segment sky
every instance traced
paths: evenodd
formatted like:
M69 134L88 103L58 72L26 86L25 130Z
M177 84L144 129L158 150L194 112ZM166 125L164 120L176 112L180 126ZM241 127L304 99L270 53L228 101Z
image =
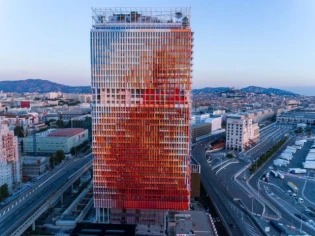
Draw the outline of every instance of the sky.
M29 78L38 78L68 85L90 85L90 53L89 32L91 28L91 7L191 7L191 26L194 33L193 88L225 86L239 88L253 85L257 86L282 88L308 95L315 95L315 0L309 0L206 0L167 0L151 1L131 0L118 0L112 1L94 0L0 0L0 80L17 80Z

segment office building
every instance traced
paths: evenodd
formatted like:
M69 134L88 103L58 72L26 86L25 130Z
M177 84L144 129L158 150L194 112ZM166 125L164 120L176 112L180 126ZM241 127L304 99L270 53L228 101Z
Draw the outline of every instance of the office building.
M0 187L4 184L8 185L9 192L11 192L13 188L17 185L21 183L22 179L21 172L21 164L19 154L19 150L17 137L15 136L13 131L9 129L9 121L4 117L0 117L0 175Z
M92 118L91 114L87 114L87 115L80 116L72 118L71 121L71 127L74 128L81 128L88 129L89 140L90 139L92 138Z
M252 146L256 144L260 137L260 130L258 124L259 123L253 123L253 122L252 118L249 118L248 115L242 114L235 114L231 115L227 115L226 133L226 149L229 150L241 151L249 149Z
M220 117L215 117L211 118L207 118L197 123L191 125L191 139L192 143L194 143L202 138L209 137L213 131L215 131L221 129L222 118Z
M94 98L92 114L94 165L94 205L97 211L97 221L104 221L106 214L110 223L162 224L165 211L170 210L188 210L190 199L190 133L189 129L191 108L190 94L191 90L193 34L190 27L190 8L175 9L121 8L113 9L93 9L93 23L91 31L91 64L92 93Z

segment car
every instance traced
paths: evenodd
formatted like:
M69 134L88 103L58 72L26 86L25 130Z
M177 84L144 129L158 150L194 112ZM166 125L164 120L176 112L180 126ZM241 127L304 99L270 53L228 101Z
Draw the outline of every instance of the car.
M219 217L216 217L216 221L218 222L222 222L221 221Z
M230 227L232 228L236 228L236 225L232 223L230 223Z

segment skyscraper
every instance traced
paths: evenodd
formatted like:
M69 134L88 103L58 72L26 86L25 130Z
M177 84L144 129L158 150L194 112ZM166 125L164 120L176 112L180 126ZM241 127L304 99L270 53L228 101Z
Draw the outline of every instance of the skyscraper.
M190 27L190 8L168 9L143 9L121 8L117 9L93 9L91 36L91 68L92 90L94 100L92 114L93 134L94 170L94 205L97 210L97 219L103 222L106 214L110 215L109 222L114 223L124 222L131 223L149 223L153 221L160 221L163 211L170 210L189 210L190 188L190 132L189 128L191 101L190 99L191 85L193 34Z

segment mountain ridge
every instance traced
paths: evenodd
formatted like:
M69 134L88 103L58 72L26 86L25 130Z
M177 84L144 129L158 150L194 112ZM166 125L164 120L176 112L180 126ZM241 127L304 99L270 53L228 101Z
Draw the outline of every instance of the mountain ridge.
M13 81L8 80L4 81L0 81L0 89L4 92L15 92L20 93L31 92L29 93L35 92L42 93L55 92L59 91L63 93L91 93L91 86L73 86L65 85L49 81L50 80L34 79L27 79L23 80L19 80ZM244 88L239 89L239 91L250 93L258 93L271 95L272 94L280 95L285 96L285 95L292 96L299 96L298 94L288 91L275 88L267 88L255 86L249 86ZM192 92L193 94L206 93L217 93L229 91L233 91L233 89L229 87L205 87L201 89L193 89Z
M235 91L239 91L247 93L257 93L270 95L273 94L285 96L298 96L300 95L286 90L283 90L275 88L267 88L256 86L249 86ZM206 88L198 89L194 89L191 91L195 94L203 93L207 93L222 92L233 91L233 89L229 87L204 87Z
M91 93L91 87L89 86L70 86L57 83L49 81L50 80L34 79L27 79L25 80L20 80L12 81L8 80L4 81L0 81L0 89L4 92L11 92L24 93L29 92L31 93L36 92L40 93L57 92L59 91L63 93Z

